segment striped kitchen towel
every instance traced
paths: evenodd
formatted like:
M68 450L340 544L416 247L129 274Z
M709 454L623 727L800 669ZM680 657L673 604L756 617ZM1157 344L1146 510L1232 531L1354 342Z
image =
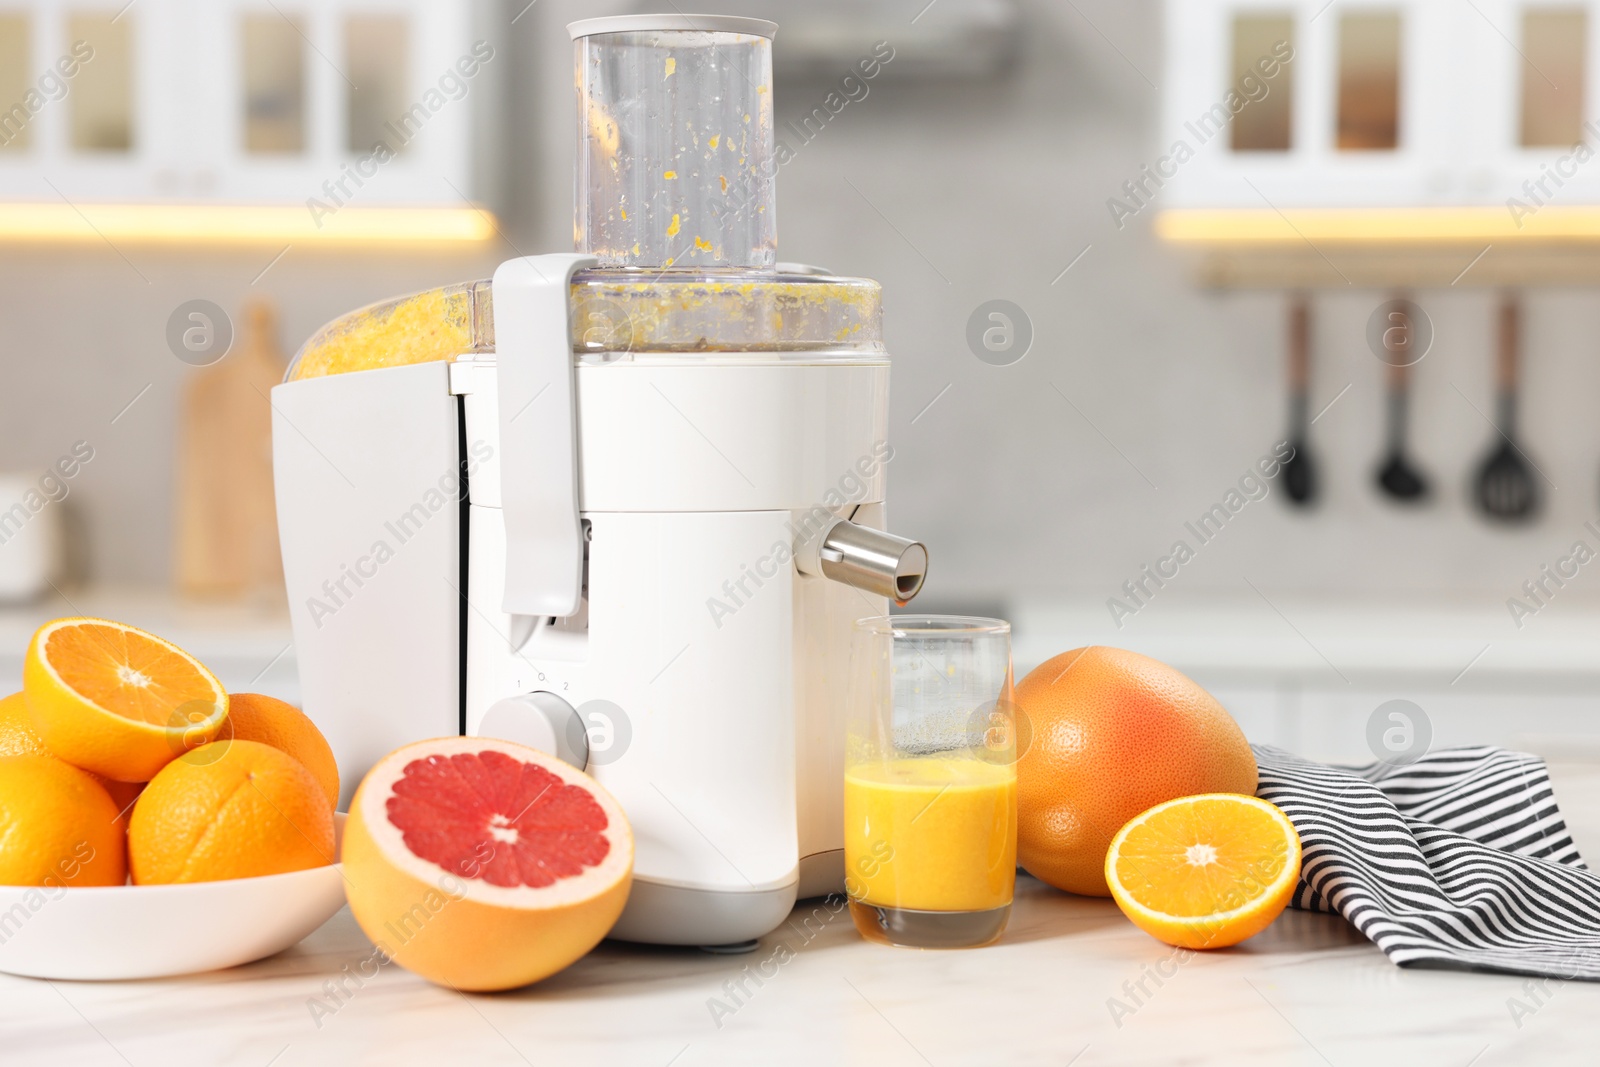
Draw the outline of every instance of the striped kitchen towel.
M1409 764L1380 763L1356 768L1328 766L1267 746L1254 746L1259 768L1259 796L1279 806L1295 825L1303 846L1302 872L1291 907L1341 914L1400 966L1432 966L1567 978L1600 979L1600 879L1583 864L1558 807L1543 759L1494 747L1465 747L1434 751Z

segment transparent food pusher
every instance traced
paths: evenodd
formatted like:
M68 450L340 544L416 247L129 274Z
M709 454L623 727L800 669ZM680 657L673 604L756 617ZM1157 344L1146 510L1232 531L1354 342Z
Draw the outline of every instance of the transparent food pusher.
M575 22L578 144L574 252L503 262L490 280L454 285L364 308L327 325L306 343L273 396L275 472L280 529L305 709L325 730L353 784L379 756L410 740L459 733L522 740L587 769L623 803L636 837L635 887L613 936L662 944L742 943L779 926L797 898L842 890L844 721L851 623L916 595L928 566L924 546L884 532L889 370L877 283L776 262L770 22L719 16L632 16Z

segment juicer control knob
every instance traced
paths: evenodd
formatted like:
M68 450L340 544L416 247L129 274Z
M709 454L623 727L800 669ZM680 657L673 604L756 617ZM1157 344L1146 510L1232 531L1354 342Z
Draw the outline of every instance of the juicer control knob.
M551 692L540 691L496 701L486 712L477 731L480 736L497 738L523 744L560 759L581 770L585 770L589 759L587 736L576 710L562 698Z

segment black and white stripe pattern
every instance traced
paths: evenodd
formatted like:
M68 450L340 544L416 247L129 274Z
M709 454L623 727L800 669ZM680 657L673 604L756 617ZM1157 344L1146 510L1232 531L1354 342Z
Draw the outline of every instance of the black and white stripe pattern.
M1600 979L1600 878L1586 868L1568 832L1541 758L1491 747L1454 748L1432 752L1410 764L1341 768L1313 762L1271 747L1254 746L1260 773L1258 796L1279 806L1296 826L1303 848L1302 872L1291 907L1342 914L1400 966L1438 966L1568 978Z

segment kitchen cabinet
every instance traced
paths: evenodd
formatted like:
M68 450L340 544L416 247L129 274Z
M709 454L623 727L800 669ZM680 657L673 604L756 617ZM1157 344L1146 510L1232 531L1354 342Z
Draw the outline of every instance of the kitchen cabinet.
M161 204L293 206L304 212L313 235L346 208L496 201L498 87L511 60L487 40L489 4L466 0L377 0L276 3L271 0L142 0L122 6L91 6L83 0L34 0L0 7L0 109L0 196L0 200L44 205Z
M1519 689L1482 688L1459 692L1444 681L1433 685L1409 679L1390 685L1306 685L1290 680L1254 684L1207 678L1208 672L1196 669L1193 674L1229 710L1252 742L1271 745L1331 762L1347 764L1370 764L1375 757L1367 738L1368 721L1381 706L1394 699L1408 700L1425 714L1432 748L1492 744L1553 758L1600 760L1600 694L1531 684ZM1393 725L1383 714L1383 729Z
M1535 752L1548 758L1600 759L1600 671L1592 652L1600 638L1600 610L1577 606L1517 628L1501 601L1344 601L1323 597L1275 597L1273 602L1220 597L1155 601L1118 627L1102 603L1078 599L1012 605L1017 678L1061 651L1094 643L1126 648L1173 665L1206 688L1228 709L1252 742L1275 745L1312 758L1345 763L1369 763L1376 757L1367 730L1382 706L1393 699L1415 704L1413 728L1428 735L1427 747L1491 744Z
M1467 282L1489 285L1509 275L1505 250L1553 252L1538 269L1561 280L1593 276L1600 239L1600 163L1594 159L1600 89L1594 70L1600 51L1600 3L1523 3L1512 0L1363 0L1332 4L1319 0L1258 3L1169 0L1161 152L1120 197L1134 214L1156 205L1158 233L1181 247L1322 252L1321 276L1286 279L1291 284L1427 281L1444 270L1458 272L1485 244L1498 244L1503 254ZM1364 249L1400 253L1387 269Z

